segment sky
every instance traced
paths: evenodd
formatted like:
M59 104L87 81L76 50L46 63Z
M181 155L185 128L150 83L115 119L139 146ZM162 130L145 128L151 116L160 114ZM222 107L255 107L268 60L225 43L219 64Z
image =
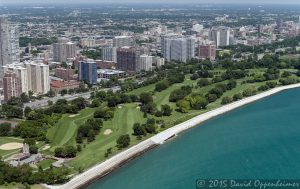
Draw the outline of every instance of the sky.
M49 4L64 3L72 4L75 3L186 3L237 3L242 3L251 4L249 3L258 4L300 4L300 0L150 0L152 1L146 0L0 0L0 4L32 4L32 3L36 4L51 3Z

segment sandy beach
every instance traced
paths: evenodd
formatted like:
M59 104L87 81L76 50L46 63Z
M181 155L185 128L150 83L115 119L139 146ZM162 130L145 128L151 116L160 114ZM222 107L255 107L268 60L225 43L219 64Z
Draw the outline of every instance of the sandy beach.
M250 103L269 96L282 91L285 90L300 87L300 84L295 84L291 85L278 87L262 93L241 100L218 108L197 116L189 120L168 129L130 148L122 152L99 164L89 169L83 173L76 176L64 185L54 186L44 185L45 187L53 189L68 189L81 188L91 182L91 181L106 175L112 171L116 169L123 164L129 161L135 157L156 146L162 144L174 136L192 127L196 126L205 121L214 117L230 111L237 108Z

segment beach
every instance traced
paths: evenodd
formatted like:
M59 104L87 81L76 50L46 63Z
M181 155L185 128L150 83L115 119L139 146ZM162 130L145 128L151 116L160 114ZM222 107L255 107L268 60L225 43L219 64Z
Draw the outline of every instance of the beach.
M242 106L285 90L300 87L300 84L295 84L293 85L283 86L275 88L270 90L241 100L221 107L197 116L189 120L168 129L128 149L95 166L89 169L85 172L74 177L70 181L63 185L53 186L45 185L47 188L60 189L81 188L85 186L89 183L106 175L120 166L129 161L135 157L156 146L162 144L169 139L175 136L181 132L186 130L212 118L235 109Z

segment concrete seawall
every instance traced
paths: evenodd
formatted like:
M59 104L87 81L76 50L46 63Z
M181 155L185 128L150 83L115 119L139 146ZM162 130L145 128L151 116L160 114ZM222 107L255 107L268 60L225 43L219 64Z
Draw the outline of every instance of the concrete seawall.
M57 186L44 185L48 188L55 189L68 189L81 188L87 185L96 179L100 178L108 174L120 166L148 150L160 144L162 144L169 139L175 136L181 132L186 130L212 118L242 106L285 90L300 87L300 84L295 84L291 85L278 87L262 93L249 97L245 98L241 100L221 107L197 116L189 120L168 129L128 149L95 166L89 169L83 173L78 175L73 178L66 184Z

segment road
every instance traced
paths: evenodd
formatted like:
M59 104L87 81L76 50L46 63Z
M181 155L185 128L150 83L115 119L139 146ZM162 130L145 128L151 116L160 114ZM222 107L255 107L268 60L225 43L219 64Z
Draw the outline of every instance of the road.
M58 95L54 97L44 97L43 99L39 100L37 100L27 103L24 104L24 108L26 107L30 107L32 109L40 108L48 105L48 102L49 100L53 102L54 103L59 100L62 99L67 99L65 100L70 101L79 97L82 97L86 99L90 98L90 96L91 92L87 92L85 93L80 93L71 95L67 94L63 96L59 95ZM112 88L100 89L100 91L104 91L113 90L114 92L120 90L120 88L118 87L114 87Z

